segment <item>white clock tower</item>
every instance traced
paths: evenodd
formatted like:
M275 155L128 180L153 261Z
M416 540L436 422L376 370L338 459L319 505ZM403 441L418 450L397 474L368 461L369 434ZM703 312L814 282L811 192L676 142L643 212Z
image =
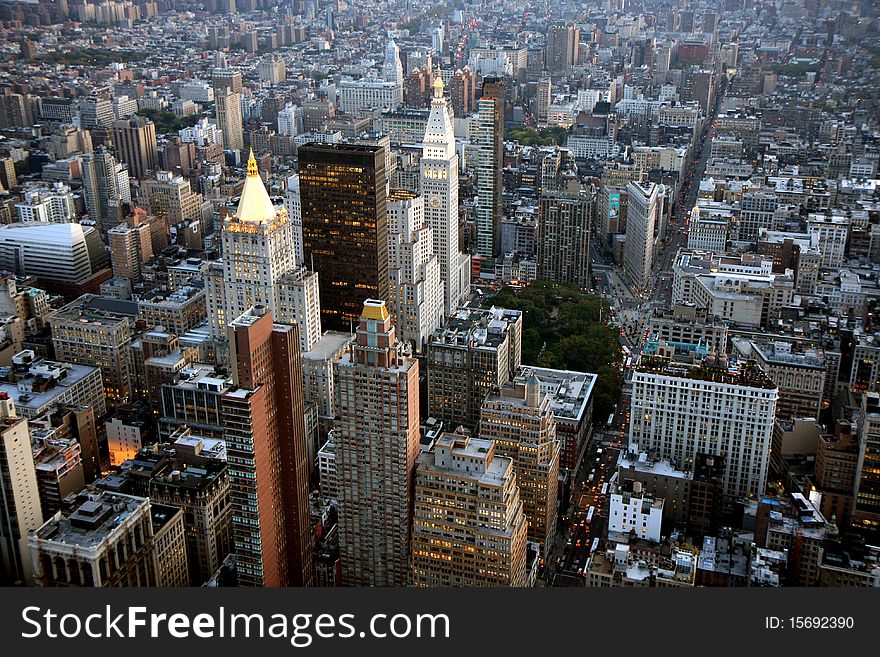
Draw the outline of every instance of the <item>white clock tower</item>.
M458 156L456 152L452 113L444 96L444 86L439 69L435 76L430 114L424 139L421 163L421 191L425 201L424 213L433 232L434 251L440 263L440 275L444 288L444 316L448 317L470 293L470 257L460 251L459 240L458 181Z

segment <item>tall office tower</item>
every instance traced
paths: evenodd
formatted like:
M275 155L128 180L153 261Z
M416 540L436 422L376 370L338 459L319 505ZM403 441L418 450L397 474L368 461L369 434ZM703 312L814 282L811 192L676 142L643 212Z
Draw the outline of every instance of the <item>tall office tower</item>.
M343 585L351 586L402 586L408 583L413 499L413 476L419 449L419 386L418 361L408 355L404 345L398 341L385 301L368 299L364 303L355 342L351 350L334 364L336 384L334 392L337 418L334 434L339 501L339 545Z
M429 106L432 90L433 74L431 69L426 67L422 69L416 67L406 77L404 83L404 106L408 108L423 108Z
M226 150L240 150L244 149L243 124L241 106L241 97L240 93L228 91L219 91L215 98L216 118L222 134L223 146Z
M297 267L295 261L294 228L284 207L275 207L258 172L256 160L251 152L248 164L248 173L236 213L226 217L221 232L222 256L222 284L209 286L208 312L213 338L222 341L225 337L228 322L246 312L249 307L259 305L270 311L278 322L286 324L299 319L303 351L308 351L320 337L320 330L315 328L319 318L311 316L320 311L314 274ZM295 295L296 281L302 282L301 295Z
M456 70L449 82L450 92L450 99L454 116L457 118L464 118L470 115L476 109L476 76L467 65L462 69Z
M558 72L564 71L577 64L579 55L580 29L574 24L552 26L548 29L545 48L545 64L547 71Z
M873 392L862 393L859 417L859 453L853 512L853 526L862 532L876 545L876 540L880 534L880 394Z
M104 128L111 129L115 116L111 99L98 97L90 97L80 101L78 105L79 119L79 125L85 129Z
M133 227L124 224L120 224L107 232L111 255L111 262L114 276L128 278L132 284L138 284L143 282L143 264L153 256L151 226L145 222Z
M402 89L404 81L404 74L400 58L400 50L393 38L388 41L386 46L382 72L382 78L387 82L391 82L400 86L402 99Z
M123 206L131 204L131 191L127 167L115 159L102 145L92 152L81 155L84 197L89 218L96 222L101 232L105 234L111 228L117 225L123 214Z
M574 285L582 289L590 288L589 271L589 244L592 218L594 214L594 203L592 198L582 191L580 183L576 179L562 191L545 190L542 194L539 207L537 253L538 279Z
M303 255L303 241L302 210L300 194L300 180L298 174L292 174L287 179L287 186L284 197L284 205L292 225L294 233L294 261L297 266L301 266L304 264Z
M242 76L240 71L236 69L224 68L215 68L212 73L212 85L215 96L224 89L236 93L242 93L243 87Z
M500 227L502 212L503 127L504 83L499 77L485 77L483 83L483 93L478 103L479 110L475 140L477 148L476 166L477 184L477 196L475 216L477 229L476 250L477 255L491 258L498 254L500 246Z
M18 184L17 176L15 172L15 164L11 157L0 157L0 189L7 191L10 190Z
M482 404L489 393L499 388L515 376L521 363L522 311L494 308L488 309L461 309L447 321L446 325L432 336L429 343L427 360L428 374L429 414L443 422L446 427L455 429L460 425L475 431L479 423Z
M221 130L224 148L228 150L242 150L244 146L242 110L241 111L242 77L240 71L233 69L214 69L212 76L212 85L214 92L217 124Z
M778 388L754 362L737 363L723 358L709 357L695 364L681 362L658 356L643 356L635 368L633 378L632 417L628 442L656 459L667 458L679 469L692 471L697 454L726 455L723 482L724 493L730 497L764 493L778 394Z
M429 337L441 324L443 316L443 299L440 275L440 265L434 251L434 244L431 227L425 220L423 197L404 190L392 190L387 203L388 227L389 309L399 334L399 339L412 345L419 353L423 352Z
M303 114L302 107L287 104L283 109L279 110L277 120L278 129L278 134L292 136L300 134L303 130Z
M654 252L654 234L656 225L659 220L658 186L654 183L631 181L627 186L628 203L626 227L626 238L623 261L624 270L634 290L640 294L648 293L650 286Z
M434 244L433 251L440 263L440 276L443 287L443 306L444 316L450 316L470 293L470 256L461 252L459 242L459 182L458 178L459 158L456 152L452 114L445 98L442 77L438 72L435 78L430 112L423 142L423 150L420 164L422 196L425 200L425 216L432 230Z
M303 383L298 326L273 324L271 312L264 306L254 306L230 322L229 341L236 388L222 395L223 421L229 457L233 512L233 544L240 584L248 586L309 586L313 580L313 545L308 503L308 464L304 416Z
M131 398L133 370L131 347L131 338L134 327L134 319L130 316L99 308L91 305L94 295L84 295L51 314L49 321L56 359L61 362L70 362L100 367L107 404L111 407L127 403Z
M158 158L155 125L151 120L135 114L125 119L114 121L113 128L113 143L120 160L127 164L131 176L138 179L146 178L148 172L158 169Z
M3 502L0 509L0 577L5 585L19 584L29 586L32 581L32 568L27 534L39 528L43 520L37 480L27 420L16 416L14 403L6 392L0 392L0 498Z
M418 587L522 587L526 585L527 520L524 512L512 459L496 455L495 442L453 433L443 433L428 450L421 452L416 469L411 571L412 585Z
M260 81L272 86L279 84L286 79L286 66L284 61L278 54L274 53L259 63L258 72Z
M310 143L299 148L300 193L303 229L303 252L305 261L312 264L319 277L323 329L348 331L357 322L366 298L388 300L388 263L386 146Z
M167 171L157 171L155 179L143 180L141 184L142 196L146 197L150 213L165 220L169 226L175 226L180 223L201 220L212 211L210 201L206 202L200 193L194 192L188 179Z
M527 378L521 376L502 386L499 391L488 396L482 407L479 429L479 436L495 441L496 454L512 458L528 524L528 538L547 549L552 542L556 526L557 479L559 470L560 444L556 436L556 424L549 395L542 391L540 380L533 374Z
M549 107L552 101L552 81L550 77L540 79L537 84L536 95L534 101L534 113L537 118L542 119L547 119Z
M325 124L335 117L336 113L336 108L335 103L325 98L317 98L308 100L303 103L303 132L320 132Z

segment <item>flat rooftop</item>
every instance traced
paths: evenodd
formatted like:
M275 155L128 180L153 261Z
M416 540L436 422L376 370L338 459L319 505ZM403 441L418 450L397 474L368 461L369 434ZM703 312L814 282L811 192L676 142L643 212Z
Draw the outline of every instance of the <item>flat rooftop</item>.
M772 390L778 389L776 385L753 361L740 362L733 360L716 360L710 356L697 365L676 361L667 357L642 355L635 368L636 372L666 376L678 378L709 381L717 383Z
M495 349L503 343L507 337L510 326L516 323L523 316L521 311L493 307L489 309L471 308L461 308L447 320L446 326L435 331L431 338L431 344L437 346L447 345L465 347Z
M351 334L343 332L331 331L326 331L311 350L302 354L303 360L316 361L325 361L342 351L345 347L353 338Z
M8 381L0 381L0 391L8 394L18 410L27 410L34 414L89 377L99 372L99 368L80 364L41 360L33 363L26 375L14 382ZM0 367L0 377L11 376L11 368Z
M80 495L79 505L69 512L60 512L36 531L36 537L59 544L88 548L95 548L108 538L118 527L124 523L139 510L149 505L149 499L105 491L100 491Z
M525 366L520 366L519 375L527 378L533 375L539 380L541 392L550 395L554 418L563 419L577 420L583 417L592 395L593 389L598 378L596 374L582 372Z
M59 320L71 322L77 321L102 326L115 326L129 321L138 315L138 304L134 301L113 299L87 294L79 298L56 311L51 316L51 320Z

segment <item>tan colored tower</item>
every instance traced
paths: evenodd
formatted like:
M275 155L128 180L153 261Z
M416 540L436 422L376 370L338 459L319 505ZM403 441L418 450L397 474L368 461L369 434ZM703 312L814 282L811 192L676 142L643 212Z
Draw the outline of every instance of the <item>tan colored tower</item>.
M32 585L32 565L28 542L28 534L38 529L42 523L42 512L27 420L16 416L14 404L7 393L3 392L0 396L0 498L4 502L0 507L0 585L10 585L16 583L27 586Z
M480 438L495 440L496 454L510 457L513 461L529 527L529 540L547 546L554 535L556 520L557 486L560 452L560 445L556 438L556 425L549 396L541 391L539 380L533 375L527 379L519 377L501 387L499 393L490 395L483 404L480 425Z
M408 355L398 340L384 301L368 299L364 303L354 347L334 365L337 383L334 393L337 417L334 434L339 501L339 539L342 583L347 586L405 586L409 579L410 537L413 500L413 475L419 450L419 388L418 361Z
M495 456L495 444L491 441L453 433L443 433L429 449L420 454L416 474L415 503L412 554L412 584L417 587L463 586L470 587L520 587L526 585L526 553L527 523L511 458Z
M137 115L133 115L128 118L115 121L113 125L113 140L119 159L127 165L131 176L138 179L146 178L148 172L156 170L158 166L158 158L155 126L153 122L146 118Z

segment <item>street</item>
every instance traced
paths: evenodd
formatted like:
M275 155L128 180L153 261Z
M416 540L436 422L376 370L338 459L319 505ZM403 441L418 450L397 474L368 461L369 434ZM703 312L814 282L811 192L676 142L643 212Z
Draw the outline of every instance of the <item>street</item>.
M569 499L560 500L560 516L555 540L548 553L544 575L546 581L553 586L584 586L591 553L600 538L604 538L608 509L608 482L616 470L618 460L626 442L630 416L629 399L625 393L618 404L610 424L601 431L597 428L571 483ZM668 227L668 239L654 264L651 293L645 299L635 296L624 281L618 268L607 259L593 241L589 250L596 293L606 299L611 308L610 324L619 328L621 346L636 353L647 340L647 321L654 308L671 304L672 266L677 252L687 244L687 217L697 200L700 182L705 171L710 152L707 142L726 92L726 87L718 97L695 145L695 157L683 180L678 204Z

